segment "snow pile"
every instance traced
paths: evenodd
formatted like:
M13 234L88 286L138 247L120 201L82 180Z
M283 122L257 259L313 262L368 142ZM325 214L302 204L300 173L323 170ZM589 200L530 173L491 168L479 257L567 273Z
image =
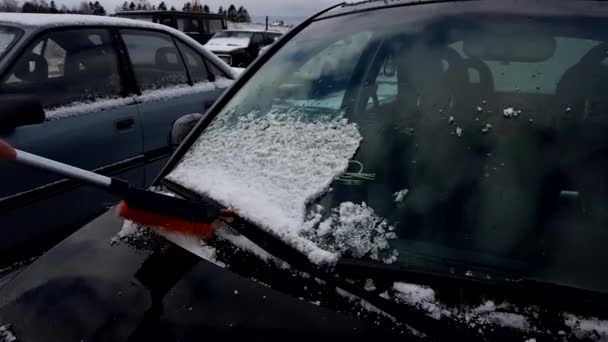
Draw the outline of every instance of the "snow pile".
M576 337L580 339L587 338L598 341L608 341L608 321L604 320L600 320L594 317L588 318L584 318L580 317L570 314L564 314L565 324L570 328L571 328Z
M425 311L431 317L435 319L439 319L445 316L473 327L477 325L497 325L525 331L529 330L530 326L527 317L517 313L501 311L496 310L509 308L507 303L498 306L492 301L487 301L475 308L467 307L453 308L449 308L437 301L435 291L430 288L414 284L397 282L393 284L393 289L396 291L395 296L398 301L415 306Z
M334 208L328 218L318 224L318 228L307 235L321 247L340 255L358 258L366 258L391 264L397 260L398 252L390 247L389 240L396 238L394 227L389 225L386 220L376 215L372 208L363 203L358 205L351 202L342 202L338 208Z
M309 122L301 119L302 115L295 112L241 115L232 112L220 115L197 141L167 178L181 185L219 201L225 206L237 208L240 216L251 221L307 255L311 261L318 264L335 262L336 255L319 247L301 235L304 225L306 204L326 191L333 180L347 169L349 160L355 153L362 138L356 125L341 117L333 118L318 118Z

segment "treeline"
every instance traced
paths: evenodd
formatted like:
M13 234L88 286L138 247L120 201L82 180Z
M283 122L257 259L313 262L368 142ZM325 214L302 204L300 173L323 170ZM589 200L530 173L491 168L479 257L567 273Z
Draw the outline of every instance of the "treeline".
M99 1L91 2L83 1L78 5L68 8L64 3L58 6L54 0L48 2L45 0L26 0L21 6L18 0L0 0L0 12L46 13L59 13L82 14L107 15L106 11ZM174 5L168 8L167 4L163 1L156 5L152 4L146 0L138 0L137 2L131 1L132 2L125 1L122 5L115 8L115 12L141 10L165 10L177 11ZM238 7L232 4L226 10L221 6L216 13L225 15L230 21L239 22L251 22L251 18L246 8L242 6ZM187 12L214 13L208 5L202 5L196 0L193 2L187 1L180 10Z
M237 7L232 4L225 10L221 5L217 12L213 12L207 4L203 5L195 1L193 2L187 1L180 10L186 12L209 13L224 14L230 21L239 22L251 22L251 17L247 10L244 6ZM164 1L163 1L157 6L145 1L132 2L125 1L117 11L153 10L160 10L167 11L165 10L176 11L175 6L168 7Z
M21 6L17 0L0 0L0 12L11 12L34 13L59 13L104 15L108 14L99 1L91 2L82 1L79 5L73 6L69 8L64 4L58 6L55 1L50 1L50 3L44 0L31 0L25 1Z

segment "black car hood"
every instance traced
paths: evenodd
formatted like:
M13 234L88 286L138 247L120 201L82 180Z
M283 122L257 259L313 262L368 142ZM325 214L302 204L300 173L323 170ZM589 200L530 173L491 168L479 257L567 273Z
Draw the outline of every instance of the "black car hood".
M301 301L245 279L207 262L175 245L168 243L151 250L139 250L124 244L111 244L111 239L121 228L122 222L112 210L84 227L41 257L2 288L0 294L0 326L8 325L20 341L177 341L198 340L221 337L233 340L240 337L268 340L327 338L333 336L378 336L378 331L363 322L351 320L333 312Z

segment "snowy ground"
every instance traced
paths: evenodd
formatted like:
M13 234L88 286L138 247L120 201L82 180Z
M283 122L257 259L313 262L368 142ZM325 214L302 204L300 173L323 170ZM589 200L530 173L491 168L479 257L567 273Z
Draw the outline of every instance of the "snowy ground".
M239 23L228 21L228 29L234 29L247 30L251 29L256 30L265 30L265 24L261 23ZM269 30L278 31L284 33L285 33L291 29L293 27L279 26L269 26Z

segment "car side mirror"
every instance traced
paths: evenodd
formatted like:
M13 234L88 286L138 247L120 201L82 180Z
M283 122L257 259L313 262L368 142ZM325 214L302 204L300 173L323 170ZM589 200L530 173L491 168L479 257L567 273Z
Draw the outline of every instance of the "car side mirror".
M196 124L203 116L202 114L195 113L193 114L189 114L181 117L175 121L172 127L170 139L170 144L174 146L178 146L185 139L192 129Z
M11 131L17 127L29 125L39 124L45 121L45 113L41 103L36 96L28 95L7 94L7 95L0 95L0 131Z

